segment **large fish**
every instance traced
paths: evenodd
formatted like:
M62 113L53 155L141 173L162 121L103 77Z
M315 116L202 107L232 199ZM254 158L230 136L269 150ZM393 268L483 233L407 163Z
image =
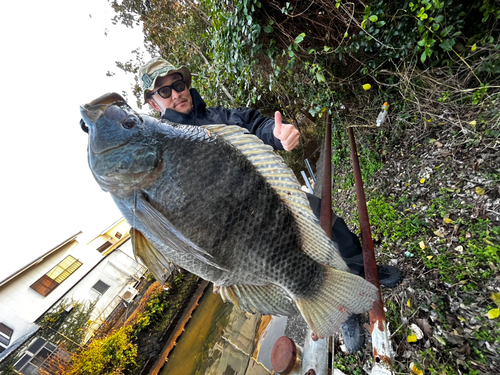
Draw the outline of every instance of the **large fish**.
M88 127L89 140L88 151L89 164L95 178L103 190L110 193L122 213L133 228L132 234L135 254L160 280L170 261L203 278L212 282L224 300L232 302L244 310L277 315L292 315L299 311L314 332L321 337L326 337L339 330L341 324L351 315L366 312L378 297L377 288L360 277L351 274L332 241L325 235L295 177L271 148L241 127L224 125L194 126L181 125L134 112L118 94L107 94L81 107L83 118Z

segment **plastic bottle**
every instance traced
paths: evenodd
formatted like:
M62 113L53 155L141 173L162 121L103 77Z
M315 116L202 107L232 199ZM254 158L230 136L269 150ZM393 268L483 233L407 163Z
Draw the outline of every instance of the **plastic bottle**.
M386 119L388 112L389 105L386 101L382 107L382 111L378 115L376 123L377 127L380 127L381 125Z

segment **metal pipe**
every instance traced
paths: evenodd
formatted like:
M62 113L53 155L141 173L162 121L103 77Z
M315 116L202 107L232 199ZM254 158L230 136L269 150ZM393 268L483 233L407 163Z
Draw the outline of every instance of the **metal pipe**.
M323 340L313 339L312 337L313 331L308 327L306 334L304 345L302 363L302 370L301 375L303 375L312 369L318 375L328 375L328 339Z
M305 159L305 162L309 172L314 182L316 182L316 178L313 172L310 164L308 160L309 159Z
M281 336L275 343L272 349L271 356L271 364L275 372L282 375L301 375L302 361L303 353L302 349L294 343L294 341L286 336Z
M301 174L311 194L313 194L313 189L307 177L305 172L303 171L301 171Z
M350 143L351 155L354 174L360 227L363 252L365 275L366 280L370 282L378 288L378 293L379 297L370 311L370 332L372 336L372 342L374 362L374 366L372 370L372 374L392 373L392 349L390 339L390 335L387 328L385 317L384 307L381 296L379 279L377 269L373 242L372 238L363 185L358 156L352 127L348 127L348 131Z

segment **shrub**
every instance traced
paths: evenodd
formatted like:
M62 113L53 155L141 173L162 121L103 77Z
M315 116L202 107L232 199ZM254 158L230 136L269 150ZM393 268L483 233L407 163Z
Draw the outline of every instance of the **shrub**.
M131 339L132 327L123 327L122 328L106 338L92 341L90 345L75 358L71 374L87 375L104 374L102 375L113 374L129 374L136 366L137 346L131 343Z

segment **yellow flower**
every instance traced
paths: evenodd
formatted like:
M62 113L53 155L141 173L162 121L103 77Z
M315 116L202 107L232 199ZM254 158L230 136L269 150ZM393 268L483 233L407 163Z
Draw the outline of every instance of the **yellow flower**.
M500 316L500 308L495 308L497 309L493 309L488 312L488 318L491 319L495 319Z
M412 334L410 335L409 335L407 339L409 343L410 342L416 342L417 340L417 339L416 335Z

